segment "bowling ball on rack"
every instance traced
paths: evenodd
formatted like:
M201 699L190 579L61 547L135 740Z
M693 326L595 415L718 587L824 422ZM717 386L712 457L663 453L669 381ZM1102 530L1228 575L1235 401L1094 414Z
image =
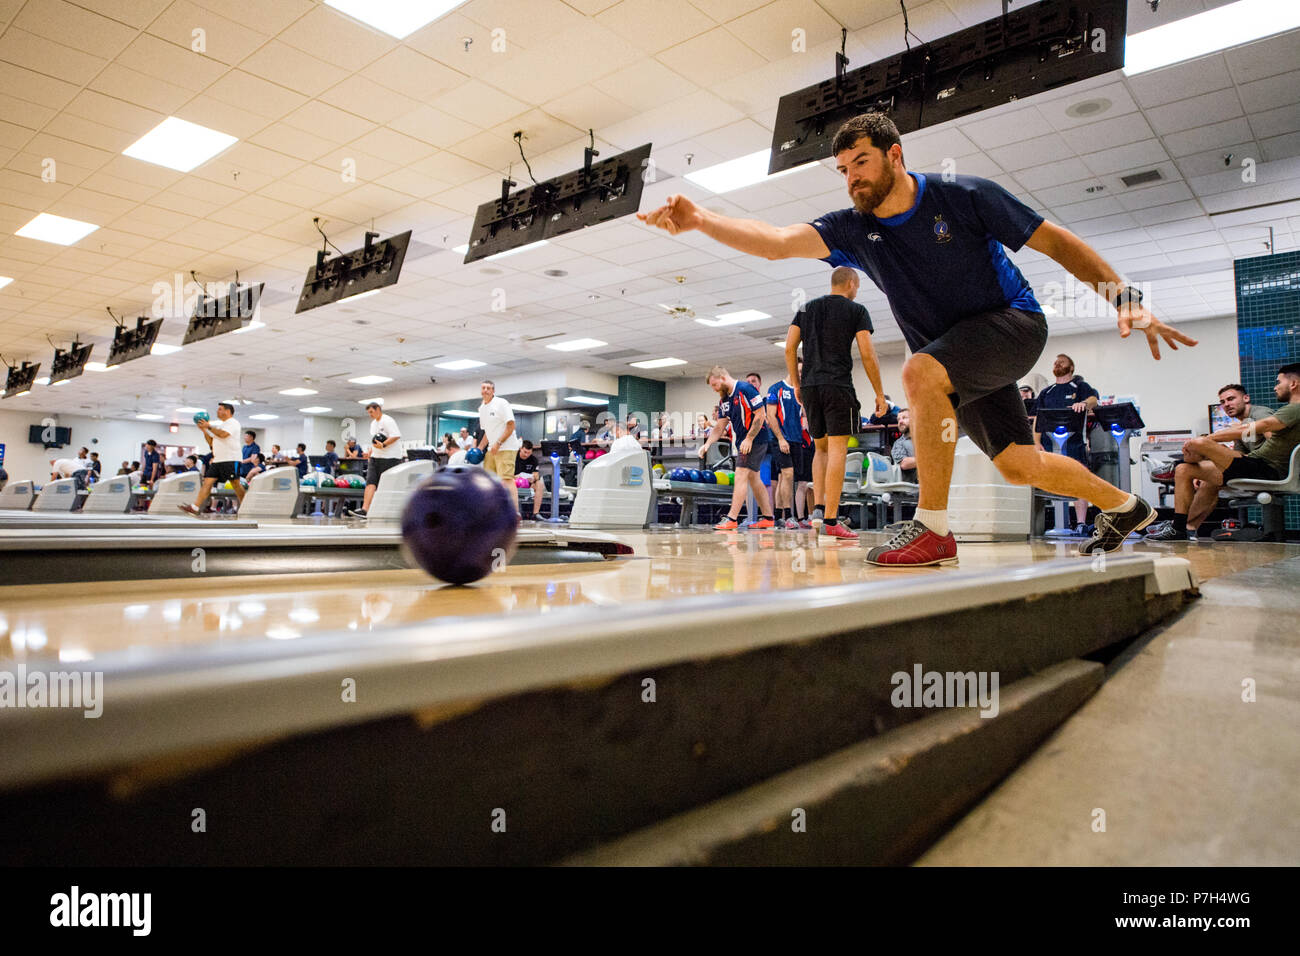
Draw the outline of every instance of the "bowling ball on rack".
M700 471L701 477L701 481L706 484L717 484L717 478L714 472L707 470Z
M702 483L703 479L701 470L697 469L691 469L689 473L691 482Z
M661 464L655 464L652 468L655 477L663 477L665 473L665 467Z
M359 475L349 476L348 482L350 488L357 489L364 489L366 483L364 478Z
M476 447L469 449L466 453L466 462L471 465L479 465L484 461L485 455L482 449Z
M351 487L350 479L342 477L335 479L334 483L335 487L345 489Z
M301 479L299 483L300 487L313 488L316 486L317 480L316 476L312 475L308 475ZM241 479L241 484L245 480Z
M519 517L509 495L501 481L479 468L458 465L440 469L415 489L405 508L401 524L404 547L410 559L434 577L451 584L469 584L504 566L515 550Z
M202 421L209 421L210 417L208 411L200 411L193 414L193 422L196 424Z
M681 468L675 468L668 474L671 481L687 481L688 479L686 470Z

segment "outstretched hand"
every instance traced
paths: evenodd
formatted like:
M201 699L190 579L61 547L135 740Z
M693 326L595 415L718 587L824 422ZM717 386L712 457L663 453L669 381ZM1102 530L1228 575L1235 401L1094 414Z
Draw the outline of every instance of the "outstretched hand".
M1122 339L1129 337L1133 329L1139 329L1145 333L1152 355L1156 360L1160 360L1160 341L1162 337L1171 350L1178 350L1178 342L1190 347L1198 345L1197 341L1158 319L1145 307L1129 305L1119 311L1118 325Z
M683 195L674 195L668 197L664 205L648 213L637 213L637 218L651 226L661 228L673 235L698 228L702 219L701 209L691 200Z

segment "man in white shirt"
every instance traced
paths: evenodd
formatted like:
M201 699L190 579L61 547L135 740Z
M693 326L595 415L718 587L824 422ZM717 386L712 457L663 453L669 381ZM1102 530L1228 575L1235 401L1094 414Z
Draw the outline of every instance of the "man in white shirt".
M470 435L467 427L462 427L456 441L460 449L467 450L475 445L475 439Z
M51 473L51 480L80 476L77 487L81 488L85 487L85 479L89 464L88 460L81 458L70 459L68 458L50 459Z
M368 458L366 484L362 508L349 510L349 516L367 518L369 508L381 476L386 470L404 461L404 452L400 446L401 438L400 431L394 419L384 413L382 405L377 402L371 402L365 407L370 419L370 446L363 457Z
M516 455L523 442L515 431L513 411L507 399L495 397L495 383L486 379L481 384L480 390L482 401L479 411L480 426L483 434L478 446L485 450L483 467L501 479L512 499L517 514L518 510L517 489L515 483L515 469Z
M182 511L195 516L200 515L213 489L218 482L231 482L239 504L244 500L245 490L239 479L238 467L242 456L242 430L240 424L234 417L234 405L223 402L217 405L215 422L204 419L197 420L196 424L212 448L212 459L204 473L199 492L194 503L178 506Z

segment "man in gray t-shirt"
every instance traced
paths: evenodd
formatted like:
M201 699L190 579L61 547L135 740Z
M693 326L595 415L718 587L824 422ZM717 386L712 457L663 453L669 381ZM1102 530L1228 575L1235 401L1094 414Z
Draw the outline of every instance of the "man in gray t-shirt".
M900 434L891 447L891 455L892 461L900 466L902 481L917 483L917 474L914 445L910 432L910 412L906 409L900 409L897 415L897 423L900 430Z
M1236 422L1241 423L1264 420L1274 414L1268 407L1254 405L1244 387L1239 384L1228 384L1219 390L1220 406L1224 413ZM1265 440L1265 435L1261 433L1248 434L1233 441L1233 448L1243 455L1248 455Z

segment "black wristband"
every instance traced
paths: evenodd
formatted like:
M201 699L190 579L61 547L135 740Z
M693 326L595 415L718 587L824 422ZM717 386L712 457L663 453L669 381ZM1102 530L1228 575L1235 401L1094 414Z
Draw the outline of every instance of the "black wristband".
M1125 286L1116 295L1112 303L1117 310L1121 309L1127 304L1132 304L1141 306L1142 300L1142 294L1139 290L1131 286Z

